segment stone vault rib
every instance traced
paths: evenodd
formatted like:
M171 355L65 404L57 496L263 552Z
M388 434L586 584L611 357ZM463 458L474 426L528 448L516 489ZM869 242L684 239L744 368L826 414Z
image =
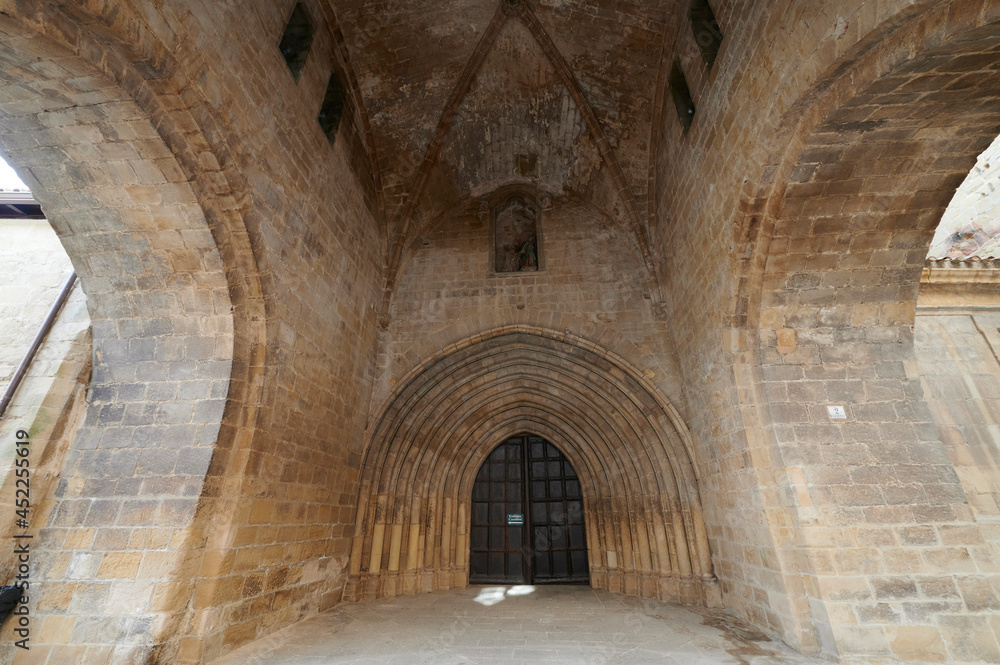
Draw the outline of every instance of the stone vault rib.
M529 6L519 0L502 2L471 56L456 84L430 141L403 210L398 218L392 222L393 229L391 247L387 260L386 280L379 320L384 324L388 321L389 304L395 289L404 249L413 238L413 218L418 204L425 193L432 168L437 160L457 112L464 100L509 17L519 17L534 38L546 58L555 70L582 115L589 134L597 146L602 162L610 173L616 190L626 210L626 220L639 246L647 270L651 295L654 303L662 302L647 231L631 188L594 111L573 71Z
M428 145L424 158L417 172L416 180L408 198L404 209L399 218L394 221L395 231L387 264L386 282L380 319L388 317L388 307L394 287L402 253L410 228L410 224L413 212L424 191L432 166L459 106L466 95L475 76L508 18L503 9L497 11L472 54L461 75L456 83L451 96L443 111L432 139Z

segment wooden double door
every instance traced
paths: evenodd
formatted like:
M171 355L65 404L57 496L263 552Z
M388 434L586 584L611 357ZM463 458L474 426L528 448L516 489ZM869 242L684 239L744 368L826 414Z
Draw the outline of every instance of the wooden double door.
M470 548L470 583L540 584L549 583L589 583L589 573L582 493L577 475L571 464L555 446L542 438L534 436L518 436L506 440L494 450L480 468L473 488Z

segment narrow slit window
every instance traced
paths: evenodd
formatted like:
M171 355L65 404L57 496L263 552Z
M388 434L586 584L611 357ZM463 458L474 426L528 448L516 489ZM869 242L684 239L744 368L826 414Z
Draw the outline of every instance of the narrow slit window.
M689 16L696 41L703 57L709 68L713 66L721 46L723 36L713 11L707 0L692 0L689 12Z
M685 132L689 129L692 123L695 112L695 106L684 74L679 63L675 61L672 70L669 81L670 90L676 107L679 118Z
M295 80L299 80L300 74L305 64L314 35L314 27L307 10L302 2L298 2L294 7L279 45L279 49L287 65Z
M335 70L331 75L317 120L331 144L335 141L336 135L343 112L346 98L346 91L338 74Z

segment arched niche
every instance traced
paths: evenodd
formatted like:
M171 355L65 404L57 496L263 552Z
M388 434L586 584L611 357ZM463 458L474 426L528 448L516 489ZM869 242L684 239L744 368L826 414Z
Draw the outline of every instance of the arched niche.
M541 259L540 244L542 236L541 229L542 206L534 193L526 188L518 188L500 195L494 195L495 200L490 206L493 270L497 273L535 272L541 269Z

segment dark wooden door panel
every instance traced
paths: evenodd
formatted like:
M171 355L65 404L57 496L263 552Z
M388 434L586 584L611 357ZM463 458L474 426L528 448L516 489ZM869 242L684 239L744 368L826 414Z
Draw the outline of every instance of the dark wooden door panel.
M530 516L532 527L532 560L535 583L585 583L589 581L589 574L581 488L575 471L570 463L554 445L538 437L527 437L531 494L530 499Z
M496 448L480 468L473 490L470 550L470 582L475 583L506 583L515 584L527 582L524 542L524 524L508 524L508 515L524 514L523 446L518 439L510 439Z
M470 547L470 582L475 583L585 583L589 581L589 573L581 488L575 470L558 449L540 437L518 436L507 440L494 450L480 468L473 490Z

